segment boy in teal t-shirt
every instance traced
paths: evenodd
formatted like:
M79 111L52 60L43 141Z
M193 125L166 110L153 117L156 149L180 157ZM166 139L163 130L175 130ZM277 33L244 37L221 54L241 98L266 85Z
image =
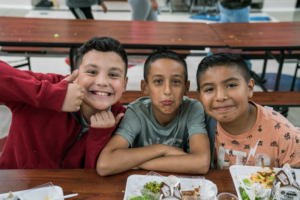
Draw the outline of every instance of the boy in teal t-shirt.
M141 88L144 94L151 96L141 98L129 105L121 123L115 134L100 154L97 165L97 171L102 176L120 173L127 170L135 168L148 170L163 171L177 173L206 174L209 168L210 158L210 146L209 141L205 127L205 119L203 107L199 101L185 97L188 92L190 84L188 80L186 63L177 53L170 51L159 51L152 54L146 61L144 67L144 79L141 83ZM183 151L189 146L190 155Z

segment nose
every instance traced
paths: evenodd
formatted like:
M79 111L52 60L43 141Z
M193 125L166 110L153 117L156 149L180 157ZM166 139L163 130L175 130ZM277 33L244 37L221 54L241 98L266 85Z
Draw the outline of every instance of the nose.
M216 91L216 101L223 101L227 99L228 97L225 89L221 88L218 88Z
M171 83L165 82L164 87L164 92L163 90L164 94L165 95L169 95L167 96L171 95L172 91L170 84Z
M96 85L103 87L105 87L109 85L108 81L108 77L103 73L99 73L99 74L96 78L96 83L95 81Z

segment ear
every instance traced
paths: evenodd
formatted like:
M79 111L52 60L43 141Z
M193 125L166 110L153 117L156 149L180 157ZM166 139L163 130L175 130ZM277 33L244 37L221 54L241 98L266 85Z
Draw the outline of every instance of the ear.
M255 83L255 81L251 78L248 83L248 98L251 98L253 95Z
M147 84L145 80L141 80L141 91L144 93L142 94L149 95Z
M188 80L185 86L185 90L184 94L186 97L189 91L190 85L190 81Z
M124 93L126 91L128 80L128 78L127 75L124 81L122 93Z

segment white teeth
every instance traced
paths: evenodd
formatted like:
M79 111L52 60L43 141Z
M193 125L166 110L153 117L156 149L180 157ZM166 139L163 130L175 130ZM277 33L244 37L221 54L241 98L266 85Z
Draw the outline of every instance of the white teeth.
M99 92L95 92L96 95L103 96L108 96L109 94L110 93Z

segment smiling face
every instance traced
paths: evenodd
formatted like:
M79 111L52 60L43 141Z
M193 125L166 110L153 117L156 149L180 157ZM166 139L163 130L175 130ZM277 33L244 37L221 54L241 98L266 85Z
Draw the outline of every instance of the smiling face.
M184 94L187 94L189 87L189 82L185 83L185 75L183 66L178 62L171 59L158 59L151 64L148 76L148 85L143 79L141 86L142 90L145 94L149 94L152 102L152 109L154 116L158 121L166 116L175 118L178 112L179 107L182 101Z
M245 116L249 115L249 108L248 99L252 97L253 93L254 85L253 79L250 79L249 83L247 83L237 67L218 66L218 67L209 68L199 77L200 95L200 100L203 105L205 110L207 114L221 123L233 122L238 119Z
M83 56L82 62L79 68L79 74L76 82L81 85L85 88L84 97L81 107L81 110L89 115L93 114L102 110L106 110L120 99L121 95L125 91L128 78L124 78L125 74L125 65L120 56L114 52L103 52L95 50L91 50Z

